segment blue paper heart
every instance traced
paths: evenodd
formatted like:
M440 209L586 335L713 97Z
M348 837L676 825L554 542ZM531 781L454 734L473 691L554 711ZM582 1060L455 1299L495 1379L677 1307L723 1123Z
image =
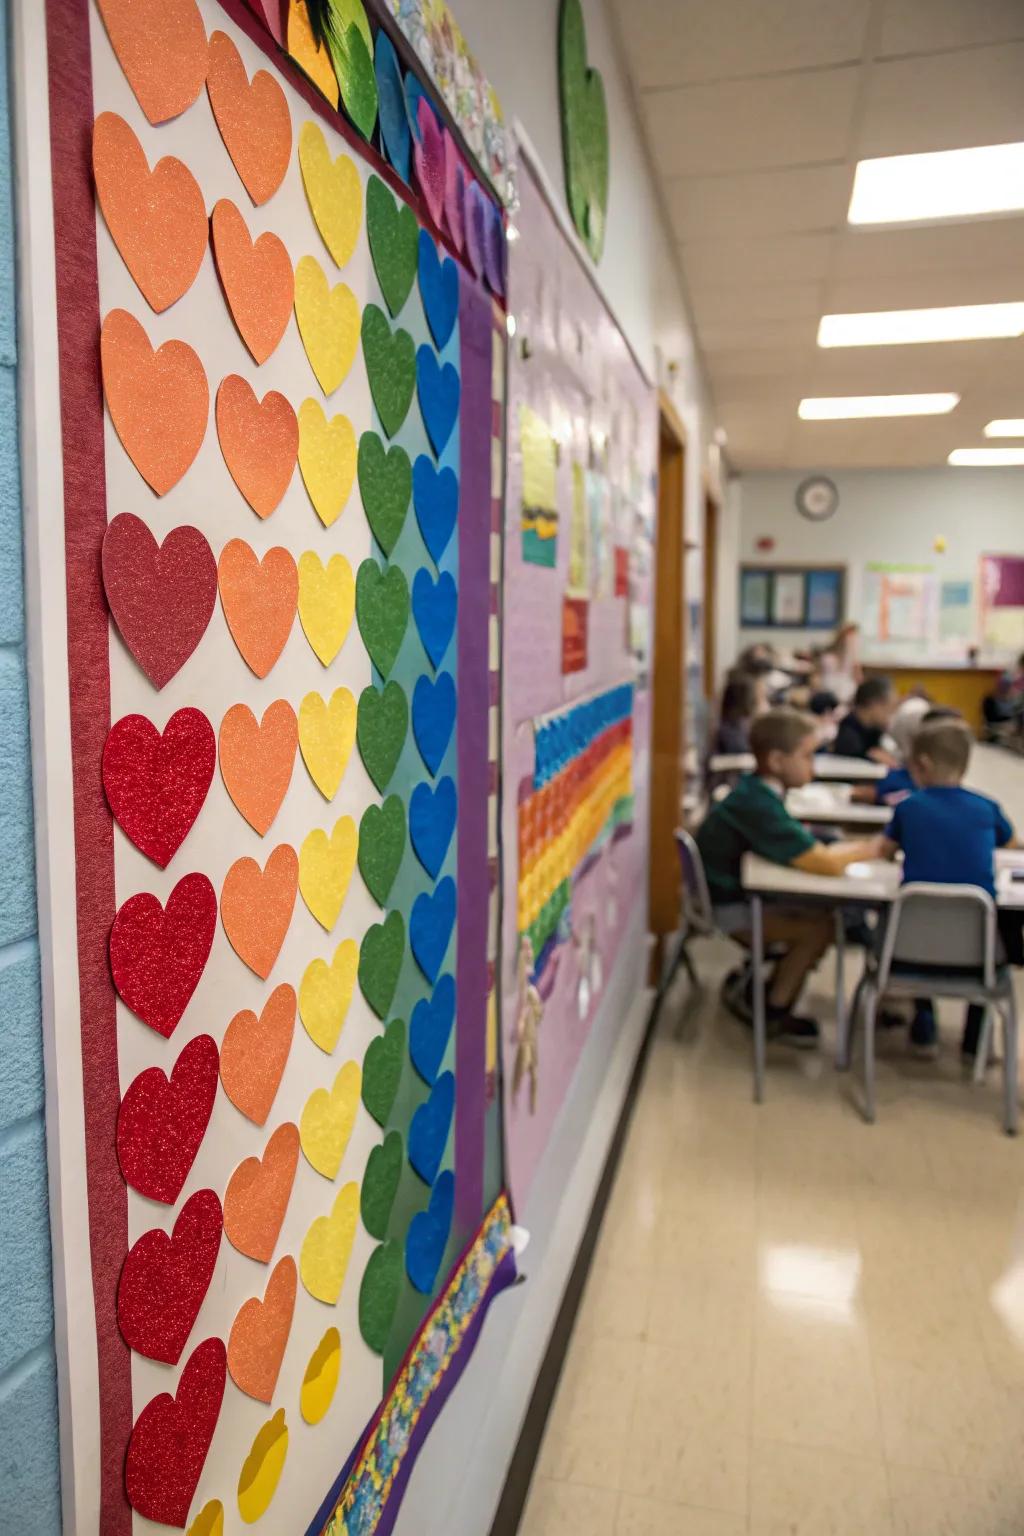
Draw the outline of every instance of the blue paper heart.
M428 1209L413 1216L407 1232L405 1250L406 1271L413 1286L425 1296L432 1293L451 1228L454 1200L454 1174L447 1170L440 1174L432 1189Z
M414 736L422 758L432 776L436 775L447 749L455 722L456 712L456 693L454 681L450 673L442 671L433 682L425 673L418 678L413 692L412 719Z
M426 317L437 348L442 350L451 336L458 311L459 299L458 269L454 260L449 257L440 258L433 240L427 232L421 229L419 237L418 271L420 291Z
M425 782L420 782L412 792L409 809L409 822L410 836L415 853L432 878L436 879L443 865L456 823L457 813L457 794L453 780L447 775L439 781L435 791Z
M378 95L381 136L387 155L400 177L405 181L409 181L411 149L411 134L406 111L406 103L401 69L396 50L382 27L377 33L374 64Z
M422 85L413 70L409 70L405 77L404 88L406 112L412 135L418 143L421 137L418 121L418 103L421 98L426 99L432 113L437 118Z
M412 1011L409 1035L409 1049L413 1067L428 1084L433 1084L443 1061L455 1016L456 1000L456 989L453 975L445 973L437 982L431 999L424 998L417 1002Z
M423 973L432 984L436 981L446 955L454 926L456 913L456 887L453 879L447 875L438 884L433 893L425 892L420 894L413 904L409 925L409 937L414 956Z
M438 564L454 530L458 511L459 487L457 476L451 467L437 468L429 456L420 454L415 461L413 469L413 494L416 517L424 543L434 562Z
M436 669L440 663L454 634L457 612L457 591L454 579L449 572L442 572L435 583L426 568L419 568L414 579L412 591L412 609L418 631L431 664Z
M411 1166L427 1184L434 1184L443 1157L448 1138L454 1106L454 1075L446 1071L438 1078L431 1091L429 1099L416 1110L411 1119L408 1136L407 1151Z
M431 346L424 344L418 348L416 362L417 388L422 418L435 453L440 456L445 448L458 416L460 395L460 380L458 371L451 363L439 364L436 354Z

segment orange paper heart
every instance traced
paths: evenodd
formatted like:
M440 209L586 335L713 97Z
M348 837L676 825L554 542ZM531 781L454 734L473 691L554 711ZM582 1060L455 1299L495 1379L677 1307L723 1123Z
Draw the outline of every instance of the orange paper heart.
M245 221L237 207L229 199L219 199L212 212L212 242L218 270L230 310L244 342L257 364L262 364L275 350L288 324L294 297L294 274L286 248L275 234L266 232L253 241Z
M157 495L163 495L178 482L195 459L205 435L209 413L209 391L203 364L190 346L178 340L165 341L155 352L142 325L127 311L115 308L106 315L101 332L101 363L104 392L114 427L129 457Z
M111 236L138 287L156 312L164 311L190 288L202 263L208 240L208 221L201 190L185 163L171 156L162 158L151 171L144 152L131 127L116 113L104 112L96 119L93 135L93 168L98 199Z
M268 977L278 956L292 917L298 882L298 857L291 845L281 844L273 850L263 871L254 859L246 857L236 860L226 874L221 893L220 910L222 923L230 943L244 963L264 980Z
M207 71L207 39L196 0L97 0L112 45L132 89L148 120L155 125L181 114L197 99Z
M241 1113L258 1125L264 1124L270 1112L288 1057L293 1037L297 1001L294 989L288 983L275 987L258 1017L252 1010L242 1010L233 1017L226 1029L220 1051L220 1076L225 1092Z
M253 672L261 678L268 674L283 650L294 620L298 598L298 573L294 560L287 550L279 546L268 550L261 561L247 543L236 538L223 547L218 564L218 586L226 619L238 649Z
M262 836L268 831L279 810L291 778L297 743L297 720L292 707L284 700L276 700L268 706L260 723L249 707L240 703L231 707L222 720L219 735L219 760L224 783L234 803L247 822Z
M212 109L223 140L233 163L254 204L264 204L279 187L287 171L292 145L292 125L286 98L277 80L265 70L258 70L250 82L240 55L232 39L222 31L216 31L210 36L207 88Z
M296 415L287 399L277 391L269 391L260 402L249 384L238 375L228 375L217 390L215 412L218 435L225 462L238 488L259 517L266 518L277 507L289 484L296 464L299 438Z
M244 1303L235 1317L229 1336L227 1356L228 1371L242 1392L264 1403L271 1403L292 1323L297 1287L297 1270L293 1257L285 1256L275 1265L268 1282L263 1301L254 1296Z
M299 1132L294 1123L286 1122L277 1128L268 1142L262 1159L254 1156L246 1159L236 1168L228 1183L223 1204L225 1234L238 1251L263 1263L269 1263L285 1216L294 1180L300 1148Z

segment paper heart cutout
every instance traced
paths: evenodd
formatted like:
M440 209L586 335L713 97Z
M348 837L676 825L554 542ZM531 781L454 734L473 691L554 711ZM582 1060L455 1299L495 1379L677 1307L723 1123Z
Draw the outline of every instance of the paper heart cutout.
M418 274L420 293L427 321L436 346L439 350L444 348L451 336L458 313L459 297L458 267L454 260L449 257L440 258L435 243L426 230L420 230L418 240Z
M382 27L377 33L374 56L374 64L378 97L378 107L382 142L388 158L403 181L409 181L411 149L411 135L406 114L402 72L394 46Z
M216 897L209 879L199 872L184 876L174 887L164 908L153 894L141 893L126 900L115 915L109 942L111 971L115 986L123 1001L140 1019L166 1038L173 1033L193 994L209 958L216 925Z
M244 856L233 863L225 876L220 903L221 920L230 943L244 963L264 980L268 977L278 956L291 921L298 881L299 861L291 845L281 844L272 851L262 871L254 859Z
M406 1235L405 1252L406 1272L414 1288L426 1296L432 1293L449 1236L454 1206L454 1175L450 1170L439 1175L432 1189L427 1210L413 1216Z
M295 312L301 339L312 369L325 395L329 395L338 388L349 373L357 352L360 332L359 305L351 289L344 282L329 288L327 277L314 257L302 256L295 271Z
M417 629L430 662L435 669L440 665L454 634L457 616L457 591L454 579L448 571L442 572L435 583L426 569L420 568L414 578L412 592L412 610Z
M410 604L408 583L400 566L389 566L383 571L374 559L368 558L361 563L357 574L355 600L358 627L371 659L383 678L388 676L399 653L408 623Z
M416 118L419 134L414 140L413 153L417 180L430 217L435 227L441 228L444 209L445 177L445 155L441 127L435 114L425 97L420 97L416 105Z
M346 896L357 856L358 836L354 819L343 815L335 824L330 836L322 829L313 829L302 842L299 858L299 888L306 906L317 921L329 932L337 921Z
M327 39L345 110L355 126L365 139L370 140L376 123L378 104L376 78L370 49L371 45L369 27L363 28L357 24L350 24L342 30L330 32ZM361 19L365 22L365 13L362 9L361 0L356 0Z
M244 498L260 518L267 518L279 504L292 478L298 453L299 429L294 411L285 396L271 390L260 401L248 383L238 375L228 375L217 390L215 413L219 441L228 470Z
M296 61L313 84L336 110L339 103L339 90L332 63L326 47L314 37L305 0L288 0L287 29L286 44L289 55Z
M160 1393L144 1407L132 1429L125 1461L125 1491L132 1508L147 1519L183 1529L205 1463L221 1409L226 1376L226 1351L222 1340L210 1337L199 1344L190 1356L182 1372L175 1395Z
M193 1328L214 1273L222 1235L221 1203L212 1188L197 1190L182 1207L170 1234L157 1227L144 1233L128 1251L119 1278L117 1294L117 1321L122 1336L129 1347L145 1357L173 1365L177 1364Z
M216 1095L219 1053L211 1035L195 1036L181 1051L169 1077L157 1066L143 1070L130 1084L120 1105L117 1118L116 1141L118 1161L126 1182L144 1196L171 1205L176 1204L206 1132Z
M451 674L445 672L439 674L433 683L425 674L418 678L414 689L412 711L413 733L422 758L432 777L436 775L446 753L456 718L456 690Z
M486 278L493 293L499 296L505 295L505 235L501 211L496 204L487 199L486 206L484 253Z
M286 1255L275 1266L268 1281L263 1299L254 1296L243 1303L232 1323L227 1348L227 1364L231 1377L242 1392L259 1401L269 1404L272 1400L292 1324L297 1290L297 1272L294 1259Z
M346 639L353 618L355 586L350 565L345 556L339 553L331 556L326 569L315 552L307 551L301 555L298 565L298 613L303 630L314 652L325 667L330 665Z
M360 1211L363 1224L369 1234L380 1241L386 1237L387 1227L400 1181L403 1162L403 1144L401 1135L395 1130L385 1136L383 1143L372 1148L367 1161L360 1194Z
M443 1062L455 1017L456 1003L456 990L454 978L448 973L438 979L431 998L419 1000L413 1009L410 1024L410 1057L417 1072L429 1084L434 1084Z
M304 1421L311 1425L319 1423L327 1413L334 1396L340 1374L342 1355L340 1332L332 1326L326 1332L310 1358L305 1371L300 1392L300 1408Z
M224 1536L224 1509L220 1500L215 1499L208 1502L192 1522L188 1529L187 1536Z
M460 395L460 380L458 371L450 362L440 366L433 348L423 344L416 353L417 388L422 418L435 453L440 456L443 452L458 418Z
M358 859L361 874L369 892L380 906L384 906L400 867L406 843L406 820L404 804L398 796L392 795L386 798L381 806L369 805L360 820Z
M292 1123L287 1121L277 1128L269 1139L262 1158L251 1156L238 1165L230 1177L224 1197L224 1232L236 1250L260 1262L269 1263L284 1220L294 1180L300 1148L298 1128Z
M446 876L439 883L433 893L424 892L417 896L412 908L409 927L410 943L414 957L427 979L432 983L436 980L444 961L455 924L456 908L456 888L453 880Z
M314 959L305 970L299 990L299 1010L303 1025L311 1040L323 1051L329 1054L334 1050L341 1032L355 987L360 950L353 939L345 939L339 944L329 965L322 959Z
M400 445L394 445L387 450L378 434L368 431L361 434L358 452L358 476L361 499L371 529L385 556L390 556L402 532L412 492L412 471L408 455Z
M573 221L595 262L599 260L603 249L609 178L609 141L607 111L603 81L599 72L588 65L585 24L580 0L562 0L559 17L559 40L558 55L563 147L567 195Z
M104 112L97 117L93 132L92 161L97 197L110 233L135 282L154 311L163 312L191 287L207 249L208 221L201 189L184 163L166 155L150 170L143 148L129 125L116 113Z
M328 420L319 402L311 398L303 401L298 414L299 443L298 461L304 484L317 514L324 526L331 527L345 508L356 474L356 441L353 426L348 417L339 413Z
M250 82L242 59L232 39L222 31L214 31L210 37L206 85L211 107L226 149L253 203L260 206L268 201L282 183L290 160L292 140L291 118L286 98L278 81L265 70L258 70Z
M371 255L382 293L392 316L397 316L406 302L416 276L417 260L418 226L413 209L404 203L399 204L380 178L371 174L366 187L366 209L367 231Z
M287 327L295 296L295 279L287 250L276 234L267 231L253 241L241 212L232 201L222 198L214 206L211 221L213 249L222 286L233 318L243 341L257 364L265 362L276 349Z
M393 1001L405 953L405 923L401 912L391 911L382 924L370 925L364 935L359 954L358 976L360 987L367 1002L380 1019L385 1018ZM366 1064L364 1060L364 1103Z
M457 251L461 253L464 247L465 236L463 210L466 174L461 157L453 139L445 127L443 134L445 176L444 207L445 220L451 240Z
M220 1078L227 1096L241 1113L260 1127L267 1121L285 1068L292 1044L296 1011L296 993L289 984L281 984L274 989L258 1016L250 1009L240 1010L230 1021L224 1034L220 1054Z
M289 1443L289 1433L284 1408L279 1408L268 1422L263 1424L254 1438L250 1450L243 1463L238 1482L237 1499L239 1514L245 1523L252 1524L261 1518L274 1498L286 1461Z
M330 1091L322 1088L314 1091L307 1100L300 1119L300 1139L303 1152L311 1166L331 1182L338 1174L352 1131L360 1099L361 1071L357 1062L349 1061L338 1072Z
M232 539L223 547L218 565L218 584L225 617L240 654L257 677L265 677L275 664L285 645L296 613L298 600L298 572L291 554L280 545L268 550L261 560L244 540Z
M418 116L418 110L419 102L425 98L425 87L412 69L405 74L404 89L406 101L406 111L412 137L415 143L421 139L421 133Z
M419 1106L413 1115L409 1127L407 1152L410 1164L428 1186L434 1184L446 1148L454 1110L455 1082L452 1072L444 1072L438 1077L431 1090L428 1100Z
M154 350L142 325L123 308L109 311L102 325L100 349L104 394L117 435L136 468L157 495L164 495L181 479L194 460L205 436L209 413L209 392L205 371L197 354L184 342L170 339Z
M400 684L391 681L380 691L370 685L360 696L357 715L357 739L364 766L378 790L383 793L391 779L401 755L408 730L409 718L408 702Z
M157 125L181 114L196 100L205 80L207 68L207 39L196 0L97 0L113 50L147 119Z
M346 266L354 251L362 222L363 200L361 179L353 158L343 153L333 160L322 130L315 121L307 121L302 128L299 139L299 163L306 194L314 221L327 248L339 268Z
M410 802L409 817L410 837L414 851L432 879L436 879L443 865L456 824L457 814L457 795L453 779L446 775L438 783L433 791L428 783L421 782L415 786Z
M113 816L132 843L164 870L187 836L207 797L216 761L216 747L211 725L199 709L183 708L172 714L162 734L143 714L126 715L110 729L102 755L103 785Z
M160 690L191 656L207 628L216 599L218 569L210 547L200 530L188 525L172 529L159 546L144 521L129 513L120 513L108 524L102 544L102 572L105 592L114 620L129 650L155 687Z
M486 266L486 207L488 200L474 179L470 176L465 182L463 209L466 254L472 269L477 278L483 277Z
M362 1101L368 1112L381 1126L385 1125L396 1097L401 1079L405 1050L405 1023L397 1018L388 1024L383 1035L372 1040L364 1056L362 1080Z
M360 1286L359 1303L359 1328L364 1341L378 1356L384 1354L402 1286L402 1244L393 1239L375 1249L367 1263Z
M356 703L349 689L341 687L333 692L328 703L316 691L306 694L300 706L298 725L299 745L310 776L323 796L329 801L337 792L349 760L356 733Z
M236 704L227 711L221 723L219 738L219 761L225 786L234 804L246 821L263 837L277 816L291 779L297 742L296 716L287 701L279 699L267 706L259 723L247 704Z
M313 1221L303 1241L300 1258L300 1269L303 1285L312 1297L333 1306L339 1298L347 1269L355 1235L359 1206L359 1186L351 1181L338 1193L329 1215L320 1217Z
M438 469L428 455L420 454L413 465L413 499L417 520L424 543L435 564L439 563L454 531L458 512L459 484L455 471L449 467Z
M388 321L382 310L373 304L367 304L363 312L361 329L364 358L373 401L385 431L390 438L400 429L408 412L415 383L415 347L411 334L400 328L392 335Z

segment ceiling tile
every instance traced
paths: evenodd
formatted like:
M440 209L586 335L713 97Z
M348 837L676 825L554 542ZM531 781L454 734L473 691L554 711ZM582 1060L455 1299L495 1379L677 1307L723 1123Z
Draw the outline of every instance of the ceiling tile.
M816 318L806 317L791 320L763 321L753 324L735 320L719 321L705 325L696 323L701 349L707 354L723 350L747 352L770 351L811 352L815 347L818 322Z
M859 158L933 151L1024 140L1024 42L879 63L872 70L869 78L859 146Z
M700 241L686 246L682 254L683 271L687 282L695 287L732 285L746 283L815 281L823 278L827 268L833 236L828 233L809 233L729 242Z
M858 274L833 277L825 289L825 312L837 313L1021 301L1024 297L1024 269L1019 265L1013 267L985 266L974 270L947 272L914 272L898 274Z
M987 267L998 271L1017 266L1021 273L1015 298L1024 298L1024 216L1003 219L897 229L848 229L837 241L833 274L837 279L925 274L972 274ZM1024 75L1020 86L1024 95Z
M690 284L689 290L692 309L698 325L712 326L733 319L752 322L795 319L811 317L817 320L821 313L821 282L783 282L763 285L745 284L738 286L697 288Z
M1024 9L1019 0L887 0L884 13L880 51L882 55L928 52L1024 38Z
M666 203L674 230L680 241L733 240L756 227L763 236L791 231L830 228L845 220L852 184L852 170L844 165L830 165L716 176L695 176L671 180L666 186Z

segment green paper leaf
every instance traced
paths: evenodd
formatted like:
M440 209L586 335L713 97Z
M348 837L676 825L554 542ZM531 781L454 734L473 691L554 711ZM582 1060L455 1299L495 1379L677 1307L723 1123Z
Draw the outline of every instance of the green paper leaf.
M368 303L363 310L361 330L364 359L373 400L382 424L388 436L393 437L404 421L409 409L415 385L415 345L411 335L401 327L392 334L388 319L378 306Z
M387 450L378 434L367 430L360 437L357 462L360 493L366 515L375 538L386 556L390 556L403 529L412 493L412 470L408 454L400 445L394 445Z
M345 110L362 136L369 140L373 133L378 113L378 94L371 50L359 26L351 24L343 28L333 24L327 35L328 47Z
M389 795L381 806L369 805L361 818L359 831L358 860L360 871L367 888L379 905L384 906L401 864L406 842L406 820L404 803L397 795Z
M399 1241L393 1240L375 1249L368 1262L360 1285L359 1306L359 1326L363 1338L369 1348L381 1356L384 1352L402 1285L403 1269L402 1246Z
M385 1138L383 1144L374 1147L368 1157L360 1195L360 1206L363 1225L372 1237L382 1241L386 1236L388 1223L401 1176L403 1161L403 1144L401 1135L393 1130Z
M380 1019L385 1019L393 1000L405 952L405 924L401 913L394 911L387 915L383 923L370 926L363 938L359 956L358 976L360 987L368 1003ZM402 1030L404 1041L404 1024Z
M404 1022L398 1018L388 1024L384 1034L371 1042L364 1057L362 1074L361 1091L363 1103L368 1112L381 1126L385 1125L398 1091L404 1061L406 1032Z
M355 26L359 31L368 50L373 49L373 37L368 17L362 0L329 0L331 18L334 29L339 35L344 36L350 26Z
M383 571L374 559L368 558L361 563L356 577L356 614L359 630L371 658L381 675L386 678L390 672L398 655L407 628L410 610L409 587L403 571L398 566L389 566Z
M357 708L357 742L364 765L378 790L383 794L395 771L408 731L409 713L406 695L398 683L390 682L380 691L371 685L361 693Z
M559 68L564 162L568 200L574 223L594 260L599 261L603 249L608 193L610 155L607 110L603 81L599 72L587 65L585 24L580 0L561 0L559 24Z
M419 235L418 225L413 209L404 203L399 204L386 186L378 177L370 175L366 190L366 225L372 259L381 289L392 316L400 313L409 295L417 273Z

